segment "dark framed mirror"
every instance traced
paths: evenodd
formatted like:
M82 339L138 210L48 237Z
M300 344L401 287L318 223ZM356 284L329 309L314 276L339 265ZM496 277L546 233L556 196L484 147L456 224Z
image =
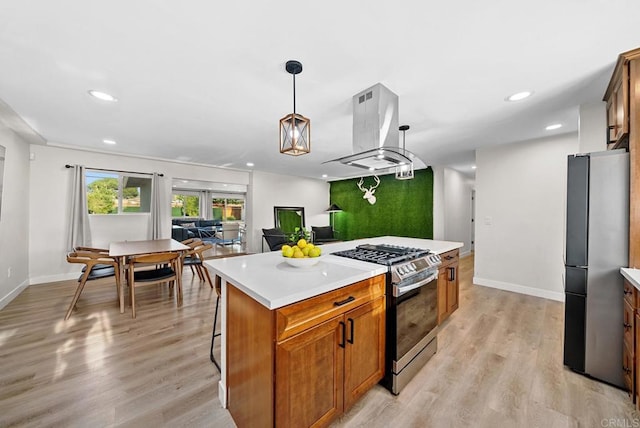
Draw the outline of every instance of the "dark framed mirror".
M290 207L274 206L274 223L276 228L280 228L285 234L290 234L294 232L296 227L303 229L305 228L305 216L304 207Z

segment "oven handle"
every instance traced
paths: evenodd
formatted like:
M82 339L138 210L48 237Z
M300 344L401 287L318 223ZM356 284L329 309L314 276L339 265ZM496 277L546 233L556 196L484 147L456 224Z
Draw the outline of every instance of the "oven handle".
M438 275L439 274L435 273L430 276L416 283L409 286L403 287L399 287L396 285L393 286L393 297L399 297L405 294L410 291L421 287L437 279Z

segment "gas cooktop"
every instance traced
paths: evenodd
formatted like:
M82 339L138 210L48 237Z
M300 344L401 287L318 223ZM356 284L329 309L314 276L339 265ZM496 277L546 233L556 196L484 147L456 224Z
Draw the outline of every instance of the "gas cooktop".
M335 252L331 253L334 255L370 262L376 263L389 266L406 261L425 256L430 253L428 249L423 249L383 244L378 245L366 244L362 244L353 249Z

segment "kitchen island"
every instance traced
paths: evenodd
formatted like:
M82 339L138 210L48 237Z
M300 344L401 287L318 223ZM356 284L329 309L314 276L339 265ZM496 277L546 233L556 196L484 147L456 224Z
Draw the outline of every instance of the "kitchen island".
M212 260L204 262L222 279L222 337L221 380L219 386L219 396L223 406L229 409L238 426L261 424L273 427L275 419L282 423L317 419L322 424L329 421L351 404L382 378L384 362L384 274L388 271L385 266L334 256L329 253L350 249L361 244L387 244L427 249L439 254L457 250L463 243L388 236L322 245L323 255L318 265L308 268L295 268L286 264L279 252ZM318 388L335 393L319 394L311 388L304 389L292 380L294 371L315 380ZM286 402L296 399L296 419L287 419ZM321 412L306 403L324 400L325 409ZM367 363L372 366L366 369L346 371L345 367L365 367ZM354 334L359 338L356 346L344 346L345 339L353 345ZM342 326L342 339L337 335ZM339 345L328 348L329 343Z

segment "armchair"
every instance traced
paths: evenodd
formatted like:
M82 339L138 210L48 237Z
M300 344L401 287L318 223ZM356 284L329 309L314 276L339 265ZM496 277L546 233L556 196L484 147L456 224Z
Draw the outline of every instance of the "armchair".
M266 241L269 247L270 251L278 251L289 241L287 236L281 229L276 227L272 229L262 229L263 233L262 248L263 253L264 251L264 242Z
M312 230L314 237L314 244L320 244L333 242L337 242L340 240L335 237L335 232L331 226L324 226L320 227L312 226Z

